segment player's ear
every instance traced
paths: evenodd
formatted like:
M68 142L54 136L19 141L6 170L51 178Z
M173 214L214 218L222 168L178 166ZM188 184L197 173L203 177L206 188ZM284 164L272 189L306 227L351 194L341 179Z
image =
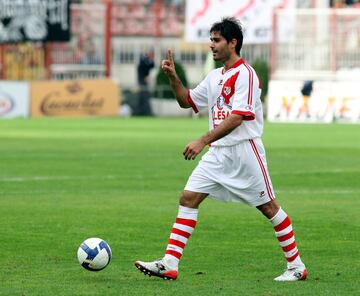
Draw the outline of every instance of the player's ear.
M235 50L237 43L237 39L233 38L233 40L232 38L230 42L231 48Z

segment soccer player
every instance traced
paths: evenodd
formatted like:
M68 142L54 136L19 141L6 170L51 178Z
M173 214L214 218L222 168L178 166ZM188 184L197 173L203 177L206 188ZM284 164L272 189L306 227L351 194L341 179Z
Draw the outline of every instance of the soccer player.
M208 196L225 201L241 201L260 210L270 221L287 261L287 268L284 273L274 279L278 281L290 281L305 280L307 276L307 271L300 257L290 219L286 213L279 205L275 198L267 167L264 147L261 139L263 127L263 114L260 98L261 84L253 68L244 61L240 54L243 41L242 27L235 18L225 18L220 22L213 24L210 30L210 47L215 61L221 61L224 66L210 72L204 80L194 89L188 90L182 84L175 71L172 53L168 50L167 59L162 61L162 69L168 77L173 91L181 108L192 108L196 113L201 108L208 108L209 114L209 132L186 146L183 152L185 160L194 160L199 153L209 144L209 149L203 156L189 178L184 190L181 194L178 215L172 229L164 257L151 262L136 261L135 266L141 271L146 274L174 280L178 277L178 267L185 246L197 223L198 209L202 201Z

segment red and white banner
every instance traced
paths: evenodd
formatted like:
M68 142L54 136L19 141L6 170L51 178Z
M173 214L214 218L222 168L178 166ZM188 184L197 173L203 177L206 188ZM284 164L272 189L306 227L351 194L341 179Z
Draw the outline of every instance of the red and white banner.
M304 85L304 81L270 81L267 103L267 118L269 121L284 122L333 122L360 123L360 93L358 90L358 82L354 81L340 81L336 82L326 81L315 81L312 85L312 90L309 95L304 95L301 91Z
M209 31L213 23L221 21L222 18L231 16L239 19L243 26L244 32L244 43L252 44L257 43L270 43L272 39L272 16L274 8L291 9L295 9L296 5L296 0L200 0L194 1L186 0L186 28L185 33L186 41L191 42L209 42ZM285 39L281 37L291 35L292 26L290 19L286 27L277 33L280 40Z

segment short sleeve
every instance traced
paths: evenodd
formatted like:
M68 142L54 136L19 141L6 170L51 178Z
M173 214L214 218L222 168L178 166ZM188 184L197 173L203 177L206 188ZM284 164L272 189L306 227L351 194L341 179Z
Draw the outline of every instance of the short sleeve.
M235 86L235 90L232 109L232 114L238 114L243 116L245 120L255 120L255 105L257 100L260 96L261 91L258 78L253 68L246 64L244 64L237 79Z
M189 90L188 95L188 101L192 107L195 113L196 113L201 109L206 108L208 105L208 96L209 75L193 89Z

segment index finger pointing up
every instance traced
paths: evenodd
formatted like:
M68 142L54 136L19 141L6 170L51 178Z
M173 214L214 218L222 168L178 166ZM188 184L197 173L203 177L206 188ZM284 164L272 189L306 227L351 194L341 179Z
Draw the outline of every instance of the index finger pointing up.
M170 49L168 49L167 52L167 57L170 62L173 63L173 58L172 53Z

